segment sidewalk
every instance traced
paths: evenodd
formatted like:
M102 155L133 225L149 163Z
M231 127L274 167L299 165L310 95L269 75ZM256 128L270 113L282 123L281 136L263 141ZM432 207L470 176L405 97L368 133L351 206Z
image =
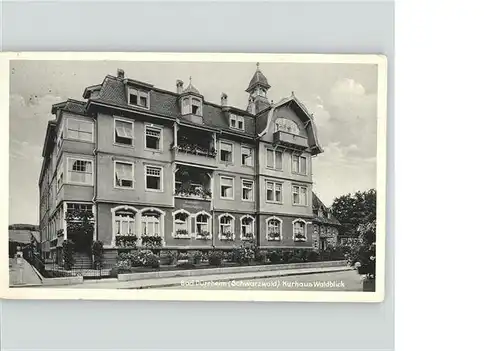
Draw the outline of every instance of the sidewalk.
M182 282L195 280L210 281L223 281L240 280L260 278L265 278L289 276L313 274L332 272L348 271L353 269L347 266L342 266L338 267L311 268L295 269L290 269L278 271L267 271L253 272L217 274L212 275L194 276L175 277L155 279L150 279L127 281L118 281L118 279L110 279L93 281L87 280L82 284L60 287L63 288L98 289L138 289L181 286Z

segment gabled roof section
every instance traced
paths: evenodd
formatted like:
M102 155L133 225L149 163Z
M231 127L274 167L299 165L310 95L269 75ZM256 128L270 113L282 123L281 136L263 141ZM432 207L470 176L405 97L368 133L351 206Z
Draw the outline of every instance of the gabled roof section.
M258 137L261 137L267 133L271 130L271 125L272 117L276 109L279 107L287 105L293 106L301 112L309 120L306 122L306 126L311 125L312 133L313 133L314 143L317 149L318 153L322 153L323 151L319 143L317 129L313 117L307 110L304 104L303 104L297 99L293 93L290 97L284 98L277 103L272 105L269 110L265 110L257 115L257 125L264 128L258 132Z
M56 114L58 110L63 110L79 114L85 114L86 107L86 103L84 102L72 99L71 99L66 100L66 101L52 105L51 113Z
M315 221L327 224L335 225L340 226L341 224L330 212L328 207L324 205L324 204L319 198L314 191L313 193L312 191L312 204L313 210L321 209L321 210L330 214L330 218L317 216L314 219Z

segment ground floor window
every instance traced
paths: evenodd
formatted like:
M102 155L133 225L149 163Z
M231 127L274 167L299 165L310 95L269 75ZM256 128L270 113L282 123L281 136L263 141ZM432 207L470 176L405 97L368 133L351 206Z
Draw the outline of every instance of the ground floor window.
M250 240L254 238L254 218L248 215L241 217L241 239L244 240Z
M148 211L141 214L142 234L144 236L160 236L161 232L160 219L161 216L160 213L152 211Z
M307 240L306 231L306 223L304 220L300 219L296 219L293 223L293 237L294 241L305 241Z
M115 212L115 235L136 235L135 221L136 213L126 210L122 210Z
M228 214L224 214L219 216L219 236L221 240L234 240L234 218L232 215Z
M174 219L174 237L180 238L189 236L189 225L190 213L184 210L180 210L173 213Z
M274 241L280 241L282 237L282 220L276 217L271 217L266 220L266 234L267 240Z
M195 220L196 234L197 238L202 239L207 239L211 237L211 216L207 213L203 211L195 215Z

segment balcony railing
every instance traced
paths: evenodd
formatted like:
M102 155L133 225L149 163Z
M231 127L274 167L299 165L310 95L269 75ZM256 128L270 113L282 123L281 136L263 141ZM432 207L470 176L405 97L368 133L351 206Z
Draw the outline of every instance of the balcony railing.
M174 195L174 196L186 198L201 199L206 200L210 200L212 196L212 194L210 190L201 188L196 188L192 189L176 189Z
M195 144L178 144L177 147L177 151L179 152L183 152L188 154L204 156L212 158L216 157L217 153L215 148L209 148ZM172 145L172 148L174 148L174 145Z
M273 136L273 139L275 143L277 143L302 149L306 149L308 146L308 141L305 137L298 135L282 131L276 131Z

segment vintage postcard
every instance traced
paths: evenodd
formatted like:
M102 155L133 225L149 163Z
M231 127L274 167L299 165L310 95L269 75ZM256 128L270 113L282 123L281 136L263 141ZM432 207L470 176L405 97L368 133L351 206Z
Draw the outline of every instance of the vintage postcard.
M0 55L0 104L3 120L9 122L2 139L9 142L3 181L9 200L3 213L5 234L1 246L1 297L13 299L76 299L381 302L385 295L387 60L382 55L208 54L154 53L4 53Z

